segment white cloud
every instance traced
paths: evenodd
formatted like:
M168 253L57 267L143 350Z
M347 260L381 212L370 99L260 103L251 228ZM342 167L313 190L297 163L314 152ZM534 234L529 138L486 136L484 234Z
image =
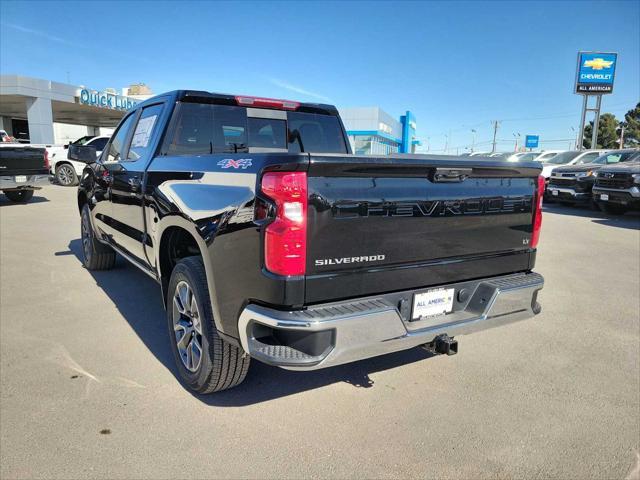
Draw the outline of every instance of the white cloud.
M317 99L326 102L331 102L330 98L320 94L309 91L303 88L283 81L276 78L267 78L272 84L290 91L303 95Z
M14 29L21 32L26 33L44 38L48 40L68 45L76 45L72 43L59 37L54 36L41 31L28 28L20 25L9 23L2 22L1 25L7 27Z

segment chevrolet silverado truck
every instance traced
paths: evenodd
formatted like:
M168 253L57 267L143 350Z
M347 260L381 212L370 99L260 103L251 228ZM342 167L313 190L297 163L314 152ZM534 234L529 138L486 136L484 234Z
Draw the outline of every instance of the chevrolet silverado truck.
M596 177L598 171L605 166L612 165L622 162L630 162L640 159L640 151L636 149L630 149L626 150L615 150L600 156L590 163L563 166L555 168L550 177L546 192L552 198L568 205L581 204L597 206L597 204L592 197L592 190Z
M47 152L45 148L40 148L14 143L0 143L0 189L11 202L26 203L32 198L34 191L49 183L49 165Z
M541 310L537 297L544 284L542 276L533 272L542 218L541 204L544 184L539 163L465 159L433 155L353 156L345 130L335 106L194 91L175 91L146 100L127 113L97 160L94 149L78 146L69 152L70 158L88 163L81 176L77 195L84 266L91 271L114 268L116 252L159 283L165 305L168 333L180 380L195 392L208 393L234 387L244 380L251 359L292 370L314 370L420 346L437 353L455 354L459 345L453 337L533 317Z
M640 210L640 158L636 155L632 161L605 167L598 171L593 189L593 195L594 199L602 209L609 213L616 214L623 214L630 210Z

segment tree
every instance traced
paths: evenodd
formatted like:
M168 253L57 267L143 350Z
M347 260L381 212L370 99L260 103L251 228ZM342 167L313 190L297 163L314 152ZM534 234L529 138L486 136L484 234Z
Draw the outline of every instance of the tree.
M600 116L598 131L597 146L592 147L591 142L593 127L593 121L591 122L585 127L583 143L584 148L591 149L591 148L604 149L613 149L618 148L619 137L618 130L620 123L612 113L605 113Z
M635 148L640 147L640 102L634 108L628 111L625 115L625 121L621 123L624 127L624 146Z

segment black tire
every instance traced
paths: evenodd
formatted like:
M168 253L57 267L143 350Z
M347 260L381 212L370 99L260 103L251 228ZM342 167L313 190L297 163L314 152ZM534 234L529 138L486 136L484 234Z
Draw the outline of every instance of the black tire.
M35 190L29 190L24 189L20 190L16 190L4 191L4 193L10 201L17 203L27 203L33 196Z
M89 270L107 270L113 268L116 259L114 251L109 246L102 243L97 240L93 231L90 219L90 211L89 207L86 203L82 208L81 217L81 239L83 251L83 264Z
M74 186L78 184L78 179L77 175L73 166L67 163L63 163L56 166L55 173L56 180L60 185L65 186Z
M614 204L608 203L604 203L603 206L605 212L611 214L618 215L622 215L626 213L628 209L625 206L621 205Z
M197 393L206 394L233 388L243 382L248 371L250 358L242 349L228 343L219 336L216 330L208 290L204 265L200 257L187 257L177 263L172 272L167 293L167 320L169 337L176 365L181 379L186 386ZM192 297L183 304L178 287L184 287L185 282ZM193 361L194 356L193 344L194 340L201 353L197 367ZM182 343L184 352L179 351L178 343ZM200 333L197 332L196 323L200 328ZM186 342L181 342L181 338L187 338ZM187 363L191 365L192 371L188 368ZM196 306L193 310L193 299ZM186 325L186 329L182 325L183 321ZM180 310L187 311L184 315ZM195 309L197 315L192 314ZM192 351L187 355L190 347ZM183 332L179 338L179 332Z

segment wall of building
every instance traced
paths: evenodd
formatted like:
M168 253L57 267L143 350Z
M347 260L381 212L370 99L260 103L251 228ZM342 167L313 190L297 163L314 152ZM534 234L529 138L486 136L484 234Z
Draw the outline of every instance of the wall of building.
M81 137L88 135L97 135L95 136L111 135L114 130L113 128L99 127L53 122L54 138L54 144L67 144L76 140Z
M386 155L401 152L412 152L412 142L416 141L415 136L415 118L409 112L398 120L377 106L371 107L352 107L339 109L353 152L359 154ZM410 122L405 122L406 118L410 118Z

